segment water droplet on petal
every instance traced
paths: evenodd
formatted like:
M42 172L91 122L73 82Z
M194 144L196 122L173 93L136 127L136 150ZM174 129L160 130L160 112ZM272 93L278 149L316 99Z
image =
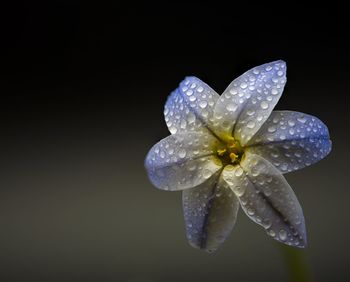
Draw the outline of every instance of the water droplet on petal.
M243 89L247 88L248 84L246 82L242 82L240 85L241 88Z
M255 114L255 111L253 110L248 110L247 113L248 116L251 116Z
M260 105L262 109L268 109L269 105L266 101L262 101Z
M204 109L207 105L207 101L203 100L201 102L200 100L199 106Z
M235 172L235 176L239 177L242 176L243 172L243 170L240 166L239 168L237 168Z
M243 186L235 185L232 189L237 196L240 197L245 193L245 188L246 190L245 186ZM231 184L234 185L233 183Z
M238 92L234 87L232 90L231 88L229 92L233 95L236 95Z
M190 96L189 99L192 103L193 102L197 99L196 96L192 95L194 96Z
M212 174L210 170L206 169L203 171L203 177L206 179L208 179Z
M187 96L191 96L193 93L193 89L192 91L191 89L187 91L186 94Z
M184 120L181 120L180 127L181 129L185 129L187 124L188 123Z
M271 237L275 237L276 234L274 230L270 229L268 232Z
M248 215L253 216L255 213L254 209L252 208L248 208L247 211Z
M226 108L228 111L235 112L237 110L238 106L234 103L231 103L227 104Z
M270 228L272 224L271 221L272 220L266 219L265 218L262 222L263 227L266 229Z
M195 122L196 117L195 116L192 112L190 112L187 117L187 122L190 124L194 122Z
M272 96L273 95L277 95L278 94L278 90L275 88L274 87L271 91Z
M288 120L288 125L292 127L292 126L296 125L295 124L294 120Z
M186 154L186 150L182 148L182 150L181 148L178 152L178 156L181 158L185 158Z
M268 132L272 133L276 131L276 126L269 126L268 128Z
M302 117L298 117L297 120L302 123L305 123L306 121L306 119L303 115Z
M251 129L255 127L255 123L253 121L249 121L247 124L247 127Z
M177 132L177 128L175 127L170 127L169 130L171 133L171 134L175 134Z
M287 238L287 232L283 229L282 228L279 232L279 238L283 241L285 241Z

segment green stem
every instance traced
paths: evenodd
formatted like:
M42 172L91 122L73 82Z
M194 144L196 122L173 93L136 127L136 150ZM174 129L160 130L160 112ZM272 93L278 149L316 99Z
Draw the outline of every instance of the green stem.
M305 258L305 252L303 249L299 249L294 247L290 247L285 245L279 244L282 253L286 264L289 275L289 278L291 282L312 282L313 280Z

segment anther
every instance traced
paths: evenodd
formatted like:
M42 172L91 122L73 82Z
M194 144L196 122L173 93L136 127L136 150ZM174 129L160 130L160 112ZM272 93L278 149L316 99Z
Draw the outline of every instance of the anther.
M238 155L232 152L233 153L229 153L231 154L229 155L232 162L234 162L238 159Z
M227 149L218 149L217 152L219 156L223 156L225 154L226 150Z

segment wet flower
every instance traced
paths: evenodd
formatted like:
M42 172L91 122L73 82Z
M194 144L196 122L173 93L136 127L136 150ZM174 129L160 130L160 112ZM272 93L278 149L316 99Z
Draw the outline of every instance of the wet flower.
M165 138L152 147L147 156L145 164L151 182L160 189L172 191L183 190L183 205L187 237L192 246L211 252L217 249L225 240L234 226L240 205L251 220L262 226L268 235L281 242L293 246L302 247L306 246L306 232L303 212L295 194L282 174L303 168L324 158L331 151L331 143L327 127L318 119L310 115L292 111L272 111L281 96L286 82L286 64L282 61L276 61L253 68L234 80L220 96L206 84L195 77L187 77L169 97L166 103L164 111L166 123L172 135Z

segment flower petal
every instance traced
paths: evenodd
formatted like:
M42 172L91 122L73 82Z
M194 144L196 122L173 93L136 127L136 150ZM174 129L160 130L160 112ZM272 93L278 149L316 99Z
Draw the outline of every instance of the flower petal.
M180 190L193 187L199 185L221 168L221 163L213 154L213 148L218 140L214 137L207 133L191 132L186 133L180 133L168 136L153 146L146 157L145 164L150 179L153 184L160 189L169 190Z
M182 81L177 89L171 93L166 103L164 111L165 120L169 130L173 134L181 132L194 131L206 131L209 129L210 119L212 119L213 113L213 109L219 96L213 89L196 77L188 77Z
M327 156L331 149L331 143L328 130L325 124L315 117L298 112L288 111L273 111L270 117L253 138L249 141L247 150L253 153L260 155L271 163L283 173L290 172L312 164L322 159Z
M183 191L183 202L184 214L186 226L187 238L189 242L193 247L205 250L209 252L215 251L225 240L230 233L235 223L239 207L238 199L219 175L221 171L219 172L202 184L194 188Z
M241 163L241 166L227 166L223 171L223 178L230 186L239 198L241 206L250 219L264 227L268 235L281 242L290 245L300 247L305 247L306 243L306 233L304 219L301 207L293 191L281 173L271 164L259 156L254 154L246 153L244 159Z
M224 92L219 99L215 107L214 112L216 134L223 137L232 135L237 140L244 146L266 120L281 96L286 82L286 64L282 61L276 61L256 67L248 71L233 81Z

